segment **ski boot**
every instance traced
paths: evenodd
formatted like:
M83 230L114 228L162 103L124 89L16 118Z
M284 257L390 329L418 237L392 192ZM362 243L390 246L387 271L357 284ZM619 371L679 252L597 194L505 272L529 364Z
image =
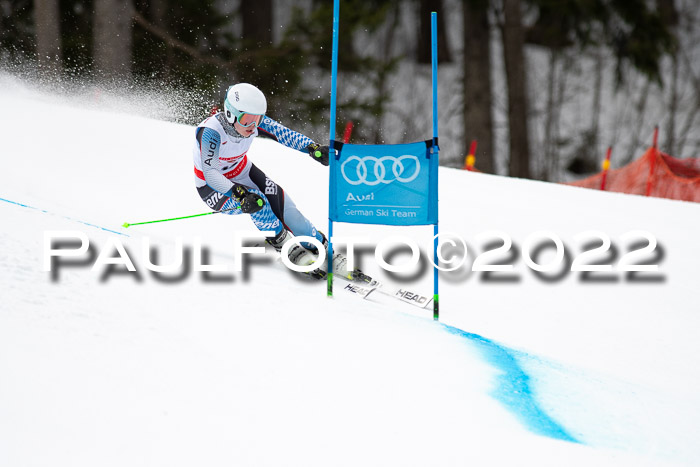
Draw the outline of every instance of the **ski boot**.
M351 282L361 283L370 286L377 285L377 281L375 281L369 276L364 273L359 269L355 267L351 272L347 267L347 257L341 253L334 253L332 262L333 266L333 274ZM328 247L328 241L325 235L321 232L323 238L322 242L327 254ZM327 256L326 254L326 260L319 269L326 271L327 267Z
M280 233L273 238L267 237L264 241L269 244L279 253L286 242L290 240L292 236L286 229L282 229Z
M316 248L308 249L299 244L296 244L288 250L288 257L291 262L298 266L306 266L315 262L319 252ZM278 235L273 238L266 239L266 242L275 248L276 251L281 253L282 248L287 242L293 238L293 235L284 228ZM325 279L326 275L324 268L319 268L310 272L300 273L311 278L319 280ZM323 244L328 245L327 242Z

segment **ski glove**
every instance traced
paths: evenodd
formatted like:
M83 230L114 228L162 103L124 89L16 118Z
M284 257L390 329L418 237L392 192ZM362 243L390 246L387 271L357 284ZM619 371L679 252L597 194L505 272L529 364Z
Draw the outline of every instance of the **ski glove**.
M232 197L240 203L242 213L251 214L257 212L263 208L265 203L263 199L258 194L248 191L244 186L236 184L232 187Z
M320 163L325 166L329 165L329 146L321 146L316 143L312 143L306 147L307 150L312 158Z

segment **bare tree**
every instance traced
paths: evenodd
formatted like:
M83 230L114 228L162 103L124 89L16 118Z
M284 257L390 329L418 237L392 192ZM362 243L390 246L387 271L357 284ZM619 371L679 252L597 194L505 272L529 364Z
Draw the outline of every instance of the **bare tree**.
M150 0L149 8L150 16L154 25L163 31L168 31L168 0ZM166 49L164 61L165 65L162 69L163 76L167 78L170 76L174 60L174 49L166 40L165 43ZM137 17L133 19L138 23Z
M665 144L663 145L668 153L672 155L675 154L676 138L675 140L677 119L679 111L679 74L680 64L677 50L675 50L671 58L671 78L668 107L669 115L665 138ZM656 7L664 24L668 27L678 43L677 30L679 17L674 0L656 0Z
M256 0L255 2L243 1L240 6L240 12L242 17L243 29L243 39L251 44L256 45L268 46L272 44L272 0Z
M700 74L698 70L700 51L700 17L695 0L674 0L674 5L679 18L675 30L678 40L678 46L675 57L678 62L678 69L681 91L679 98L679 113L676 118L676 128L674 149L672 155L679 157L687 156L694 157L700 157L700 146L698 118L700 114Z
M105 77L122 77L127 78L131 77L132 61L132 49L133 45L132 28L134 13L133 5L130 1L116 0L95 0L93 16L93 35L94 47L93 54L95 66L99 72L103 73Z
M60 63L62 59L60 28L59 0L34 0L34 19L36 34L36 49L38 62L41 68L46 69L58 69Z
M149 0L149 7L150 15L154 24L159 27L166 29L167 22L168 6L168 0Z
M666 141L661 145L666 151L667 153L672 155L676 153L676 141L675 137L677 121L678 117L680 100L679 91L679 76L680 62L678 57L674 56L671 60L671 79L669 95L668 108L669 115L664 140Z
M558 88L558 82L564 79L557 74L562 52L558 49L552 49L549 54L549 68L547 82L547 92L545 118L544 139L542 145L544 149L544 159L540 161L541 166L537 177L546 181L550 180L554 170L553 164L556 159L558 149L557 145L559 117L561 110L561 103L557 92Z
M642 76L643 85L641 86L638 99L634 105L634 113L637 117L633 129L629 132L632 136L629 142L628 147L621 161L621 165L625 165L634 159L637 155L638 150L647 148L648 140L649 130L645 123L648 117L647 110L648 105L653 83L648 76Z
M688 57L687 51L682 51L682 57L685 63L689 79L693 88L693 101L691 105L691 108L686 114L685 120L681 130L678 134L680 135L677 145L678 157L682 153L688 140L688 138L694 134L692 130L695 126L695 122L700 112L700 76L696 76L693 71L691 60Z
M589 133L590 136L591 158L595 157L594 155L598 154L600 141L600 121L602 105L602 98L604 63L603 49L599 48L595 53L595 72L594 87L591 117Z
M420 28L420 33L418 43L418 62L427 64L431 63L432 58L431 45L431 12L437 12L437 36L438 59L439 63L444 63L452 61L447 38L446 23L444 19L445 11L442 0L420 0L419 16Z
M509 164L509 175L515 177L530 178L530 158L528 124L528 108L524 50L524 30L522 21L521 0L503 0L503 11L501 27L508 96L509 146L510 153Z
M573 174L586 175L597 172L600 168L601 147L601 121L603 102L603 88L605 64L604 48L597 47L591 50L590 59L592 63L592 68L589 73L593 75L585 85L585 90L589 90L589 81L592 86L591 99L591 110L587 126L584 118L580 118L580 142L574 149L574 158L568 162L567 170ZM581 70L571 73L570 67L565 65L562 70L562 74L565 78L570 73L575 81L575 74ZM571 54L567 54L567 60L571 60ZM548 153L548 158L556 155Z
M478 168L484 172L495 173L493 131L491 77L490 40L490 27L488 14L489 0L465 0L463 7L463 13L464 25L463 29L464 45L463 74L464 104L463 109L464 121L465 149L473 138L478 141L477 154Z
M391 51L392 45L395 41L400 21L399 5L398 4L391 7L388 12L386 30L383 34L380 59L385 65L377 70L376 77L373 84L376 90L377 100L377 112L380 117L385 114L388 101L389 101L389 80L393 71ZM384 137L381 124L374 125L372 140L375 144L380 144L384 142Z

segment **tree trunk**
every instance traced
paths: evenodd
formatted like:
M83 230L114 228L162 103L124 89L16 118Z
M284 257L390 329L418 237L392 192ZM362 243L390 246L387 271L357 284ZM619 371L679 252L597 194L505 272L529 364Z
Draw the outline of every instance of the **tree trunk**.
M132 47L133 41L132 32L133 8L130 1L114 0L94 0L94 28L93 32L94 48L93 53L94 61L97 71L102 73L105 78L130 78L132 66Z
M591 154L601 154L600 149L600 139L599 134L600 120L602 105L602 90L603 86L604 58L602 48L596 51L595 62L595 73L594 88L590 128L590 136Z
M167 21L168 9L167 0L150 0L149 4L152 21L155 25L163 29L167 29Z
M693 128L695 128L695 121L700 112L700 78L695 76L693 72L693 64L686 50L680 49L677 54L678 58L683 60L684 67L686 71L684 74L690 81L694 90L692 94L693 98L692 106L685 114L684 124L678 133L677 131L678 139L675 145L676 148L674 157L682 157L685 147L689 137L693 138ZM693 151L697 151L698 146L697 143ZM697 157L697 154L691 154L692 157Z
M150 14L153 24L162 30L167 31L169 30L168 19L168 0L150 0ZM165 41L166 51L164 61L164 65L162 68L162 77L166 79L170 77L173 66L175 56L174 56L174 48Z
M438 63L451 62L452 60L448 45L446 28L444 19L445 11L442 0L420 0L419 16L420 28L420 32L418 40L418 63L428 64L432 63L432 52L431 13L436 11L437 15Z
M619 162L621 166L626 165L637 157L639 149L644 150L649 146L650 136L649 126L645 126L645 120L647 116L646 112L650 91L652 84L652 79L647 76L640 77L645 82L640 91L638 100L634 106L634 114L638 116L632 132L632 138L629 143L625 158ZM634 86L631 95L634 98Z
M59 0L34 0L34 18L36 34L36 49L39 66L44 69L59 69L62 59L60 27Z
M668 109L669 115L667 129L666 128L665 146L666 152L671 155L676 155L676 124L679 107L679 68L678 51L674 50L672 57L672 80L669 99ZM679 20L679 13L676 7L675 0L656 0L656 8L660 16L662 21L669 29L672 35L678 40L678 35L677 31Z
M503 0L503 20L502 30L504 59L508 93L509 147L510 151L509 168L509 175L515 177L530 178L530 161L527 106L527 94L524 49L524 33L520 0Z
M463 112L464 118L464 154L466 154L471 140L476 139L478 143L477 148L476 160L479 170L490 173L495 173L495 166L493 150L493 132L490 45L490 28L488 14L488 0L464 1L463 9L464 29L464 62L463 66L464 102Z
M676 143L675 137L676 131L676 122L679 109L679 61L677 55L672 58L672 78L668 108L669 117L668 118L668 124L666 130L665 146L666 152L670 155L676 155L676 149L675 147Z
M240 5L239 10L242 20L241 52L240 56L245 57L238 62L236 76L246 77L250 80L252 76L257 75L256 70L259 67L264 69L266 65L265 61L260 59L260 51L265 50L269 50L272 44L272 0L259 0L254 2L243 1ZM268 101L269 105L274 106L276 103Z
M243 30L243 39L252 46L250 48L265 47L272 44L272 0L256 0L255 2L241 1L240 12L242 16Z
M556 155L556 132L555 127L557 119L556 99L557 69L560 53L558 49L554 49L550 51L549 64L549 70L547 82L547 89L544 137L543 145L544 153L544 161L542 161L541 169L538 178L542 180L549 181L552 174L550 162Z
M377 118L377 124L373 127L374 134L372 140L374 144L384 144L383 128L382 121L386 111L386 105L390 99L390 95L388 85L392 70L390 65L391 61L391 49L396 37L396 33L400 24L400 13L399 6L397 3L388 13L386 22L388 26L385 37L382 38L382 51L381 60L384 65L377 71L376 88Z

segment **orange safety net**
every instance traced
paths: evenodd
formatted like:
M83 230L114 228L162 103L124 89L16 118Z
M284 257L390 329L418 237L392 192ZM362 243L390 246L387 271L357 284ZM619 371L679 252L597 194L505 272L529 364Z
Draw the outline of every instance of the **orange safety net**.
M700 159L695 158L683 159L677 159L663 153L652 147L639 159L619 169L609 170L605 184L605 191L651 196L670 199L700 202ZM569 185L601 190L603 172L585 179L568 183Z

